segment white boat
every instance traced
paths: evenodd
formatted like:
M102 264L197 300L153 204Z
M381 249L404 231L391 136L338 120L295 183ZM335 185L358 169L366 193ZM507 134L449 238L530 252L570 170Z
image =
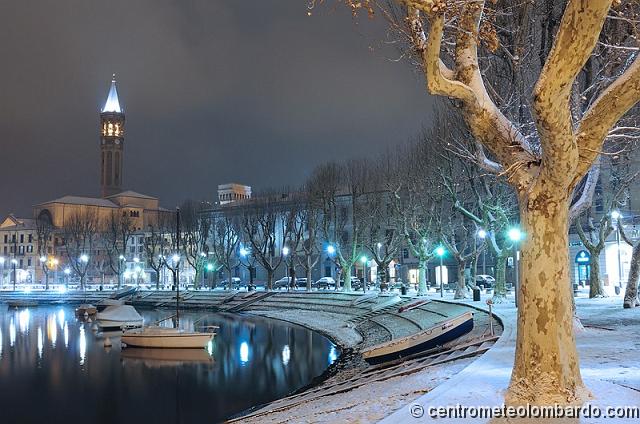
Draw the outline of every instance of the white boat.
M117 299L107 298L99 301L96 305L97 311L101 312L110 306L115 306L124 305L125 300L121 299Z
M137 312L133 306L127 305L114 305L108 307L103 311L96 314L96 321L101 328L116 328L139 327L143 326L143 317Z
M362 351L363 358L370 364L378 364L421 352L435 348L462 336L470 332L473 328L473 312L466 312L460 315L436 324L429 328L417 333L367 348Z
M188 349L195 348L204 348L214 338L214 333L205 333L184 331L180 329L151 326L140 329L130 330L123 333L121 340L126 346L146 348Z

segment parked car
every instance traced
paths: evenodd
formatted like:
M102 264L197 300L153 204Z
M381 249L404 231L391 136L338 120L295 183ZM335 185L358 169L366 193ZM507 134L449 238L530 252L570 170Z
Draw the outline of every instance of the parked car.
M297 288L301 288L305 289L307 285L307 279L304 277L300 277L302 278L296 278L296 279L295 283Z
M351 289L355 291L358 290L362 290L363 286L362 282L361 281L358 277L352 276L351 277ZM344 280L340 281L342 287L344 287ZM367 287L369 288L371 283L367 283Z
M241 279L237 277L232 277L231 280L232 287L235 291L241 287L242 283ZM229 287L229 282L226 278L225 280L222 280L220 284L224 289L228 289Z
M273 288L276 289L282 289L282 288L286 289L290 286L291 278L289 277L283 277L273 282Z
M322 277L312 285L318 289L335 289L336 284L335 280L331 277Z
M480 287L481 288L493 288L495 284L495 278L489 275L477 275L476 278L476 286Z

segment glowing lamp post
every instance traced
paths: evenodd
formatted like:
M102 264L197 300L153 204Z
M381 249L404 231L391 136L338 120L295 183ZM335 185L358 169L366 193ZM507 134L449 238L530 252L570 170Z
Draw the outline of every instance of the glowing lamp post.
M438 246L435 251L436 255L439 257L440 261L440 266L439 270L440 278L440 285L441 299L443 296L443 258L446 252L446 251L443 246Z
M71 269L67 267L67 268L64 269L65 279L65 288L68 289L69 280L71 272Z
M515 281L515 305L517 309L518 304L519 280L519 256L518 245L523 236L521 230L517 228L511 228L508 232L508 237L513 243L515 255L514 261Z

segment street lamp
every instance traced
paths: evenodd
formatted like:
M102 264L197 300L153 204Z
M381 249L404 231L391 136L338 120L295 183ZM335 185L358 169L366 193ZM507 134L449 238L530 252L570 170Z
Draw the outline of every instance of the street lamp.
M522 239L523 235L520 229L514 227L514 228L509 229L508 234L507 232L508 237L513 243L515 254L514 262L515 280L515 305L517 309L518 304L519 278L519 259L518 242Z
M611 213L611 216L614 221L616 221L616 240L617 248L618 270L618 286L622 288L622 266L621 262L620 239L620 221L623 215L618 211L614 209Z
M285 245L282 249L282 253L285 259L285 273L287 284L288 291L291 287L291 282L289 279L289 268L286 259L289 253L289 248Z
M367 291L366 290L367 278L367 266L368 258L364 255L362 256L361 256L360 260L363 265L363 292Z
M435 251L436 255L440 258L440 266L439 270L440 278L440 285L441 299L443 296L443 256L445 255L446 251L443 246L438 246Z
M328 245L326 249L328 254L331 256L333 256L336 252L336 248L332 245Z

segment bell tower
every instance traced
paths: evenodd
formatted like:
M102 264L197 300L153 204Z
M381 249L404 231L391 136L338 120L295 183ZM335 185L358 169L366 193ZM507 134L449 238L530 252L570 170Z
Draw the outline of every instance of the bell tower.
M125 116L119 102L116 84L115 74L114 73L106 102L100 113L101 129L100 144L101 142L101 196L106 197L122 192L124 136L124 130Z

